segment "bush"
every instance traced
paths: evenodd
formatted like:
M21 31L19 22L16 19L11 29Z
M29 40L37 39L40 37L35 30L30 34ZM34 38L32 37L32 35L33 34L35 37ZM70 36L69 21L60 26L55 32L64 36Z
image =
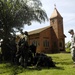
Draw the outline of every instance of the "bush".
M66 48L66 52L69 53L70 53L70 48L68 48L70 47Z
M70 41L65 44L66 49L66 53L67 51L69 54L70 50L71 42Z

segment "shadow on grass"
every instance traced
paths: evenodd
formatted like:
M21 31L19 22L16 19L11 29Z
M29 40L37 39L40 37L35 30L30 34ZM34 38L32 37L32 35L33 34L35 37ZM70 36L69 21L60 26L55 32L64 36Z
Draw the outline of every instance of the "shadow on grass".
M15 75L19 74L23 72L23 67L15 65L14 65L11 70L11 74L9 75Z
M32 71L36 70L39 71L43 69L40 67L28 67L27 69L28 71Z
M62 67L54 67L56 68L51 68L53 69L64 70L64 68Z
M49 69L47 70L53 69L64 70L64 68L62 67L56 67L58 66L54 67L50 67L50 68L45 67L41 67L31 66L26 67L28 68L21 67L23 66L12 65L8 63L7 64L3 64L3 66L0 66L0 70L3 69L0 73L1 74L10 73L10 75L17 75L23 72L28 71L36 71L34 70L40 71L44 69Z
M71 62L59 61L61 62L56 62L56 64L67 65L69 65L73 63Z
M19 74L23 72L23 68L21 66L13 65L9 64L11 63L3 63L1 64L0 65L0 74L4 74L5 75L7 73L11 75L15 75Z
M49 67L51 68L45 67L28 67L27 70L30 71L35 70L39 71L45 69L49 69L47 70L54 69L64 70L64 68L63 67L59 67L55 66L57 67Z

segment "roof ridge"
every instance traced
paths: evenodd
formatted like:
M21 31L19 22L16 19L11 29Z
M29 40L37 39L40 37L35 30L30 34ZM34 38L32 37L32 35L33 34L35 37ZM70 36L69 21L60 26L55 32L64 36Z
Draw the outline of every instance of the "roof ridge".
M34 30L28 32L29 35L39 33L44 30L50 27L51 26L47 26L42 28Z

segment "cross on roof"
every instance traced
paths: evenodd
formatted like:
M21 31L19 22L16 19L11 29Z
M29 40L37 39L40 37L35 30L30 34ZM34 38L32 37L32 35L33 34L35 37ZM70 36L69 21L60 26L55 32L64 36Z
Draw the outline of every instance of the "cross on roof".
M55 9L56 8L56 4L54 4Z

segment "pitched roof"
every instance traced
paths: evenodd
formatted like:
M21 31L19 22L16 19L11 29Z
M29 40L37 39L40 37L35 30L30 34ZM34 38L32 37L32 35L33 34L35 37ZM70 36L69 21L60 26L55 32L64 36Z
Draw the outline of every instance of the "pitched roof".
M50 18L50 19L53 18L58 17L56 16L62 17L56 8L54 8L54 10Z
M50 27L52 26L48 26L46 27L35 30L28 32L29 35L36 34L41 32Z

